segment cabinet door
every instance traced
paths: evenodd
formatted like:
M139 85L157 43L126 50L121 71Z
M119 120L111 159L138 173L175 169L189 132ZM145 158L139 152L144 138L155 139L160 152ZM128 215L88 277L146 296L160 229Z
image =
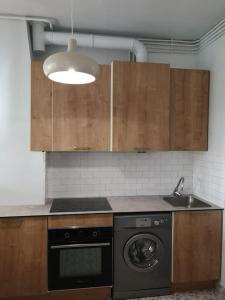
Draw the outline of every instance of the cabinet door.
M207 71L197 70L171 69L171 135L171 150L207 150L208 144L208 110L209 88L209 72Z
M31 65L31 150L36 151L52 151L52 82L44 75L43 70L43 62L39 61L33 61Z
M69 85L54 83L53 84L53 151L109 151L109 111L110 89L110 66L102 65L101 68L100 76L97 81L91 84L79 85Z
M0 298L5 297L19 297L33 295L38 295L47 293L47 218L41 217L27 217L25 218L4 218L0 219Z
M222 215L221 211L196 211L194 212L178 212L174 213L174 230L173 253L173 280L174 290L190 289L195 288L201 288L201 283L204 288L210 287L210 283L220 280L222 237Z
M75 227L112 227L113 225L113 215L111 214L96 214L92 213L90 214L72 215L64 216L66 215L60 216L49 216L48 219L48 228L54 228Z
M113 80L112 84L113 116L113 127L112 125L113 136L112 149L115 151L154 151L169 150L169 98L170 72L169 65L144 63L126 62L113 62Z

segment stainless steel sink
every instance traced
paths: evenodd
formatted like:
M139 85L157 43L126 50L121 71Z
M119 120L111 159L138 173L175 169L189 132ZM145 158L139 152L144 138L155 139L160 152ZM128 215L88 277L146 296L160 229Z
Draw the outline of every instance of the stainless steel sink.
M196 198L192 195L185 195L183 196L178 197L174 196L167 196L163 198L164 200L170 204L175 207L195 208L199 208L210 207L212 206Z

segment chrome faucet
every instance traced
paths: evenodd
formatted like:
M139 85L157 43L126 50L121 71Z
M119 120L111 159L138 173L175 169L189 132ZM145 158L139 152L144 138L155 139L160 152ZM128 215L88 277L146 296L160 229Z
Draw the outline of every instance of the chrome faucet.
M179 196L178 197L182 196L182 192L184 187L184 177L181 177L178 182L178 183L175 188L173 192L174 197L175 196Z

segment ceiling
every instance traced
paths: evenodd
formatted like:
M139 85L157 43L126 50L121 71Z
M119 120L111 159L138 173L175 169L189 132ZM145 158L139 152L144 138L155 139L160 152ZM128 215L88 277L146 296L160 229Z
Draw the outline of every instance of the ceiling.
M180 39L196 39L200 37L223 18L225 18L225 0L74 0L74 22L75 28L81 31L127 35L139 37L167 38ZM58 22L59 27L70 27L70 0L0 0L0 13L38 16L55 18Z

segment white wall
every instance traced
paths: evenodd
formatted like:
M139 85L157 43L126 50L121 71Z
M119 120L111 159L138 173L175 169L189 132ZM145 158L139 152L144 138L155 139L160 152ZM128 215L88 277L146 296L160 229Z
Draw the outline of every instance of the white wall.
M28 45L28 37L25 23L18 21L8 21L0 20L0 38L1 42L0 51L0 205L7 204L7 205L20 204L39 204L44 203L44 160L42 153L32 153L30 150L30 142L29 138L30 134L30 57Z
M210 90L209 113L209 148L208 152L198 153L194 153L193 178L193 183L194 193L219 205L224 207L225 195L225 36L224 36L198 54L198 67L201 68L210 70ZM224 224L223 248L222 271L222 283L225 287L225 222Z
M193 54L186 54L160 53L150 53L149 56L149 62L156 63L164 63L169 64L174 68L187 68L189 69L194 68L194 70L197 66L197 56Z

